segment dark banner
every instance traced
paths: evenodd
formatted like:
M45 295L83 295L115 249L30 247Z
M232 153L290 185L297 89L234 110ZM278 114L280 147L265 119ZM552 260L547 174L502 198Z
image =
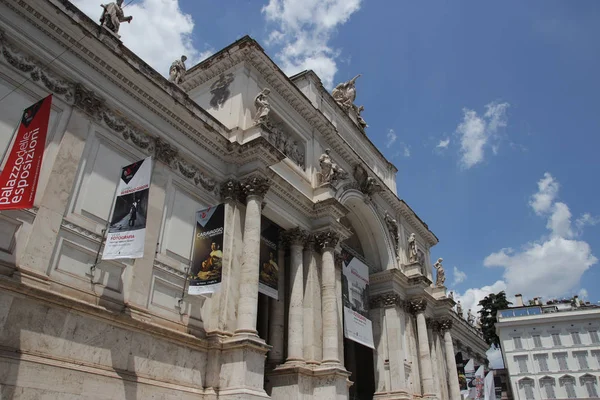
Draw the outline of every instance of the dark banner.
M0 210L21 209L28 209L33 207L44 153L51 108L52 94L24 110L15 140L8 157L7 162L0 176Z
M114 203L102 259L143 258L144 248L149 191L152 169L152 161L150 156L122 168Z
M279 267L277 263L279 235L281 231L280 227L266 217L262 216L261 221L260 250L260 257L259 292L278 300L278 285Z
M191 295L195 295L215 292L220 286L222 274L223 245L224 231L225 208L224 203L220 205L201 210L196 213L196 223L193 242L192 262L190 272L190 279L188 293Z

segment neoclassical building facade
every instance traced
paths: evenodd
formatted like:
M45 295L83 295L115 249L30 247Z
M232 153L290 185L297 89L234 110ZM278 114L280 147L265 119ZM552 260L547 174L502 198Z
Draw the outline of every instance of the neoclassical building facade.
M439 241L429 228L397 194L396 169L368 139L360 108L354 104L357 80L343 83L330 94L311 70L288 78L253 39L244 37L170 82L124 46L118 37L83 14L67 0L0 0L0 98L0 148L5 150L23 109L43 97L54 94L49 131L34 209L0 212L0 388L3 398L220 399L460 399L455 355L460 351L484 364L486 346L479 331L453 311L454 302L439 279L435 285L429 249ZM95 262L103 237L121 166L149 156L153 158L143 258ZM185 295L196 210L219 204L225 207L221 289L209 296ZM343 337L341 249L351 253L369 267L368 316L372 323L374 349ZM262 215L283 228L277 259L279 267L278 301L259 293L259 241Z

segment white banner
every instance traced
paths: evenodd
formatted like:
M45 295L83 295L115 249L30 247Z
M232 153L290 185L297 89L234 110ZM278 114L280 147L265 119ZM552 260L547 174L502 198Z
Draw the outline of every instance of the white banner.
M121 173L114 203L102 259L139 258L143 257L145 237L149 190L152 168L151 157L144 159L123 167Z
M374 349L374 343L372 329L372 322L368 319L369 279L369 269L365 264L345 250L342 250L343 264L342 291L344 310L344 336L349 339L371 348Z

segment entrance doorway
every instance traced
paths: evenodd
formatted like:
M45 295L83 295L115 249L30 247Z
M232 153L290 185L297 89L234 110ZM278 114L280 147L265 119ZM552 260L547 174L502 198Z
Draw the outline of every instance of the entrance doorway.
M373 350L370 348L348 339L344 337L344 360L345 367L351 374L350 379L353 383L349 390L349 400L372 400L375 392L374 361Z

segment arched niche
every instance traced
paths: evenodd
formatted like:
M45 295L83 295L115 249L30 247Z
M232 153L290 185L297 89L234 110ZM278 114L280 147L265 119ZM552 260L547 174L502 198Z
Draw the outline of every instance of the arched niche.
M356 190L352 189L345 192L341 195L339 201L350 211L340 222L352 231L352 236L344 241L343 245L349 247L361 256L370 269L370 273L378 272L390 268L394 255L393 246L388 236L385 223L370 203L365 202L364 198L364 194Z

